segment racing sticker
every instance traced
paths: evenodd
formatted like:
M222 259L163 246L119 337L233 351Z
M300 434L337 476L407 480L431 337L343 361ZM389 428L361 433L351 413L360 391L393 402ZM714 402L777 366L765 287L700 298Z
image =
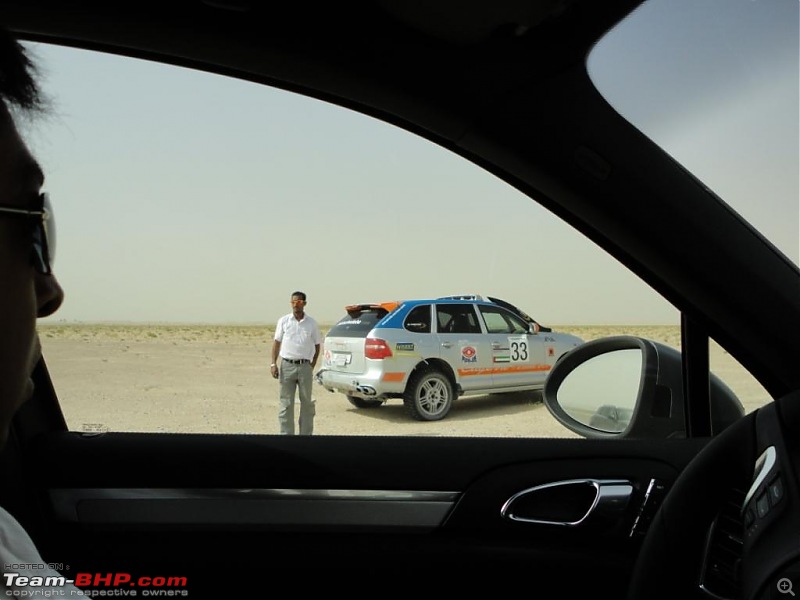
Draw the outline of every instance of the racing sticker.
M414 343L404 342L396 343L396 348L395 346L396 351L401 352L413 352L415 348Z
M509 337L509 362L513 363L522 362L528 362L530 358L528 342L527 336L523 336L513 337Z
M475 347L470 345L466 345L461 347L461 356L462 362L467 363L473 363L477 362L477 351Z
M493 350L493 358L492 356L493 363L507 363L511 362L509 351L509 346L499 347Z
M547 349L547 356L550 357L554 357L555 355L555 348L550 346L548 346Z

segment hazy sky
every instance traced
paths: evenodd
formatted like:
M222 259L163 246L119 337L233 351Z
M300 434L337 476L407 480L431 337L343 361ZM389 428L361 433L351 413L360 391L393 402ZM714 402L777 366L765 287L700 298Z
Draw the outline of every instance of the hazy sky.
M587 63L597 86L614 107L697 175L705 183L773 241L796 264L800 258L800 4L797 0L663 0L645 3L618 27L615 35L605 37Z
M678 312L597 247L507 184L431 143L363 115L289 93L217 76L129 59L31 44L45 74L45 87L54 100L54 117L23 128L44 169L58 219L57 272L67 293L63 308L48 321L139 321L272 323L289 309L289 294L299 288L309 295L308 312L327 324L341 318L345 304L476 292L506 298L545 324L678 324ZM768 235L793 261L798 262L798 4L796 0L747 0L740 11L733 0L689 1L685 10L726 7L712 29L689 29L678 47L660 35L680 26L656 6L646 6L635 18L656 22L599 49L606 55L589 61L596 82L619 110L652 135ZM719 100L711 119L692 119L693 110ZM690 93L709 84L716 91L687 106ZM710 52L709 63L688 52L697 42ZM748 55L735 49L744 40Z

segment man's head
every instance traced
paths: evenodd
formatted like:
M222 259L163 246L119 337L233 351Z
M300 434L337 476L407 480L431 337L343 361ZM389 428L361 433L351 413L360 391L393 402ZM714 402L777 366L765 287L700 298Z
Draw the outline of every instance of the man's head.
M19 44L0 27L0 290L0 417L0 444L5 442L11 421L16 411L32 394L33 386L30 376L41 352L36 332L36 319L54 313L63 301L63 293L55 277L49 271L52 255L48 256L47 234L42 221L43 197L41 191L45 177L18 132L11 111L35 111L41 107L39 91L34 78L32 64Z
M302 315L304 312L304 308L306 304L306 293L299 291L294 291L291 296L291 303L293 314L298 315Z

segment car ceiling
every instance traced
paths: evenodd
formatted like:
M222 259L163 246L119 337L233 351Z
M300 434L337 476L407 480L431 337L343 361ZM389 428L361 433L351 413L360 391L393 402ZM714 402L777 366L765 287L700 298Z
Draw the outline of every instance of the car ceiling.
M415 2L361 1L315 6L312 13L300 4L260 5L234 1L178 1L165 5L152 3L38 2L2 2L6 22L35 38L153 58L222 72L316 95L347 102L411 124L421 120L433 133L455 139L494 99L545 74L562 70L565 63L581 62L593 41L638 2L618 3L614 11L596 10L592 2ZM417 115L421 101L428 105L424 115ZM445 107L438 115L434 106Z
M475 162L527 194L606 249L712 335L777 396L800 387L800 374L792 360L793 332L800 331L797 269L703 186L615 112L597 92L586 73L585 58L598 38L641 2L636 0L609 3L592 0L475 2L359 1L308 6L300 3L260 4L236 0L119 3L37 0L0 0L4 23L28 39L109 51L212 71L295 91L358 110L419 134ZM760 293L757 297L739 293L743 284Z

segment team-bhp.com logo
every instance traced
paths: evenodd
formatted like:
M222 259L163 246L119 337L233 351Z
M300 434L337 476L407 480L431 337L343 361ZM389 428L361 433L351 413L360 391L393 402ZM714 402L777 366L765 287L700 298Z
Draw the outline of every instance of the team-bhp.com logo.
M69 578L62 576L32 576L15 573L3 573L5 588L14 588L5 590L6 596L21 598L94 597L114 596L153 597L188 597L187 577L147 576L134 577L129 573L86 573L80 572ZM68 584L80 589L76 591L63 590Z

